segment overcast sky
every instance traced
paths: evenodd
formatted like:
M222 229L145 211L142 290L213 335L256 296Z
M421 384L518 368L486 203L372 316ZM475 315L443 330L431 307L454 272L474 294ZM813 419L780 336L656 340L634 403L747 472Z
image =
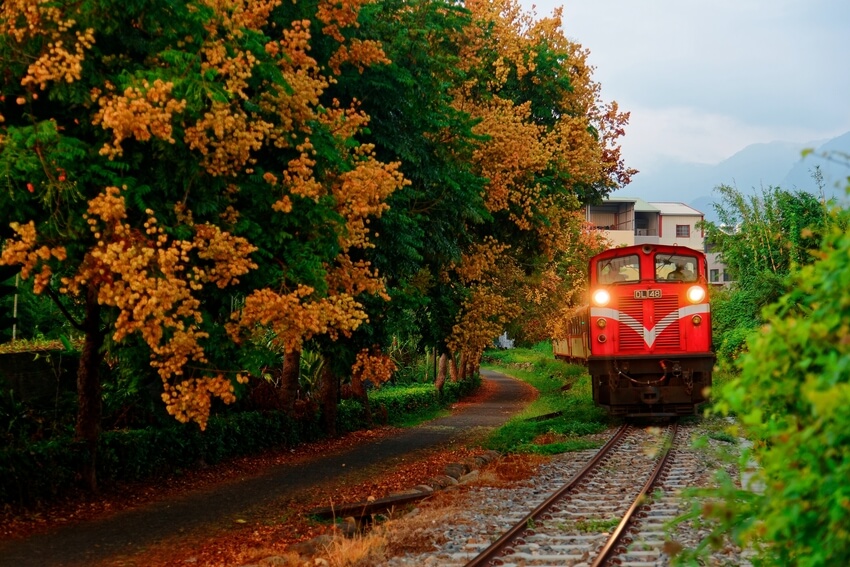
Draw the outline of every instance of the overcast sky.
M603 100L616 100L622 109L632 113L622 144L627 165L647 171L661 157L704 163L717 163L753 143L777 141L806 142L829 139L850 130L850 0L518 0L528 11L535 4L538 17L550 15L555 7L564 6L563 25L565 35L590 50L595 79L602 85Z

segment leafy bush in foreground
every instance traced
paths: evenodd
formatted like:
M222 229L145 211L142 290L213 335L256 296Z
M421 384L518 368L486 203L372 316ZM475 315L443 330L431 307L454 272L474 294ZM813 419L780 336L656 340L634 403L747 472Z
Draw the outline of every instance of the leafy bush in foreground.
M723 387L716 409L725 413L735 413L755 443L752 453L760 466L747 490L738 490L729 483L714 495L722 498L717 505L704 507L709 518L715 522L715 535L725 531L741 544L756 549L755 564L811 566L850 565L850 438L850 307L850 236L846 232L850 211L841 211L836 218L819 260L793 275L791 291L764 312L767 324L749 340L749 351L740 361L741 374Z

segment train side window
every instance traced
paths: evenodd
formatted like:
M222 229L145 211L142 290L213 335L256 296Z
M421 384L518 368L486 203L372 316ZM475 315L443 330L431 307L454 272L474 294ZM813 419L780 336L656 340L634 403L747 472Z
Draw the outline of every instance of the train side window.
M676 281L693 282L697 281L698 270L697 258L693 256L673 254L658 254L655 258L655 277L656 281Z
M639 256L635 254L612 258L599 263L597 266L597 281L602 284L609 284L623 282L635 282L640 281L640 263Z

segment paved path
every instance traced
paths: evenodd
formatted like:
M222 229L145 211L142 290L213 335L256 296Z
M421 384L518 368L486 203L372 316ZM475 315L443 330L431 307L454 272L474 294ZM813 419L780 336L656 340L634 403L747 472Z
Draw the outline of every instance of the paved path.
M237 517L251 522L252 510L276 500L292 500L299 492L317 487L326 482L353 478L357 471L379 462L391 467L406 459L415 458L416 452L453 444L475 432L497 427L526 405L531 398L529 386L498 373L482 370L482 377L496 385L495 393L483 402L463 407L449 416L436 419L391 437L364 444L299 465L287 465L276 467L259 476L240 480L214 489L195 491L180 497L150 504L138 509L122 512L105 519L69 526L22 540L0 542L0 567L49 567L94 566L123 558L129 559L124 565L133 565L131 555L178 535L201 531L206 526L232 523Z

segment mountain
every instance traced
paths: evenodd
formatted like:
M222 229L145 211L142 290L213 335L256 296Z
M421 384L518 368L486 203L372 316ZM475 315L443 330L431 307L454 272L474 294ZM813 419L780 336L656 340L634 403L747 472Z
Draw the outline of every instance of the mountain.
M722 184L734 186L744 194L758 194L762 188L777 186L791 190L801 190L816 194L821 193L812 175L816 165L823 177L823 193L826 198L835 198L843 202L847 201L845 190L850 174L850 159L835 159L842 154L850 156L850 131L840 136L826 141L813 141L805 143L779 142L752 144L717 164L690 163L670 160L662 163L648 172L638 174L625 190L631 196L637 196L647 201L672 201L686 203L705 214L707 220L717 221L712 205L714 201L714 188ZM815 149L803 158L803 149Z
M850 174L850 131L823 144L806 157L796 162L781 182L780 186L789 189L796 189L818 194L820 190L812 175L815 170L819 170L823 177L823 186L824 196L828 198L834 197L840 199L846 198L845 190Z

